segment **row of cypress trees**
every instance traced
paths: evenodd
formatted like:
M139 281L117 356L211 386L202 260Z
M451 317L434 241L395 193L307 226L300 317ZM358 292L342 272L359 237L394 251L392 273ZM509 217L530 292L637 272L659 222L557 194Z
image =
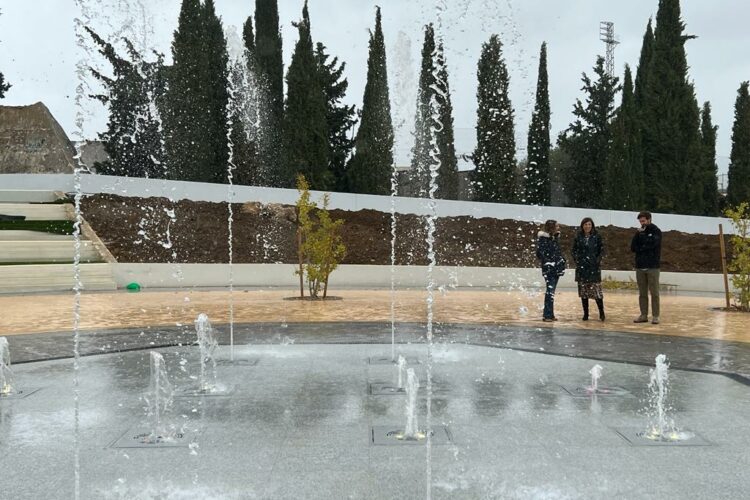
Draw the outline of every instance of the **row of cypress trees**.
M114 67L114 79L98 75L110 92L100 98L110 106L110 125L102 137L108 145L114 173L138 175L166 175L175 179L226 182L230 135L237 182L293 188L297 173L304 173L313 189L379 194L389 193L394 141L388 86L386 54L380 9L376 10L374 29L370 32L367 79L361 111L343 103L348 84L344 76L345 64L330 56L322 43L314 44L307 2L296 25L298 37L286 75L287 93L283 93L284 72L277 0L255 0L255 25L249 16L243 30L245 61L263 95L257 96L256 120L245 120L231 108L227 80L238 76L227 68L227 44L212 0L184 0L172 47L174 65L165 68L160 57L148 64L132 49L128 57L120 57L92 32L99 47ZM494 35L483 45L478 65L477 145L473 153L472 197L479 201L551 204L552 158L566 158L557 174L570 206L632 210L647 207L655 211L715 215L719 209L715 159L716 127L712 124L710 103L699 108L688 76L684 45L689 40L680 17L679 0L660 0L655 31L648 22L635 79L626 65L623 81L606 73L603 58L597 58L592 77L582 74L584 97L573 105L574 122L558 136L556 149L551 145L546 43L541 45L535 103L527 139L527 159L517 162L513 107L509 97L509 77L499 36ZM449 81L443 44L430 24L424 30L411 168L403 192L418 196L428 195L431 164L440 159L436 197L452 199L458 198L458 176ZM741 86L737 101L728 199L732 204L750 195L750 100L746 83ZM126 125L126 109L144 123ZM156 111L143 96L156 96ZM615 108L616 95L622 91L621 105ZM350 134L360 114L356 137ZM441 126L431 127L436 116Z

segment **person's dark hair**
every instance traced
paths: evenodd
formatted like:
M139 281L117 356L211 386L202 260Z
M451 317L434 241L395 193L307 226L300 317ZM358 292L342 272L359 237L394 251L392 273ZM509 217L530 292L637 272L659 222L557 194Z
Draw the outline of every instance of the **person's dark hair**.
M580 230L582 233L584 232L583 227L585 223L590 222L592 225L592 229L591 234L597 233L596 232L596 227L594 222L592 218L588 217L586 217L581 221L580 226Z
M643 211L638 214L637 219L644 218L649 219L647 220L652 220L652 216L651 212L645 211Z
M551 220L547 220L544 224L544 231L548 233L551 237L555 232L555 229L557 224L556 220L549 219Z

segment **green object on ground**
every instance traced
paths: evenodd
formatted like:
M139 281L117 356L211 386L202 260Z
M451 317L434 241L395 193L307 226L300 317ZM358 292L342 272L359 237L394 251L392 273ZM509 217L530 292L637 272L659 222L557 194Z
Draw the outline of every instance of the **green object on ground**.
M126 287L127 290L133 292L137 292L141 290L141 285L135 282L131 282L133 283L129 283Z
M73 235L74 225L73 221L63 220L50 221L22 220L15 220L13 221L0 221L0 230L27 230L44 232L56 234Z

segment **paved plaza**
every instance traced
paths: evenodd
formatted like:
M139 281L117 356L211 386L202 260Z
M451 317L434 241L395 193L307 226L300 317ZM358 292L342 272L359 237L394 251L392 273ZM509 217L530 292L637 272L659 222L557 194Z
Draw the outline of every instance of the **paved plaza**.
M576 293L563 290L557 298L558 323L539 322L539 294L502 290L437 292L434 346L427 350L424 290L396 291L395 353L405 355L420 381L415 415L424 429L430 401L430 428L441 430L429 452L424 444L390 444L388 434L404 430L406 397L401 391L383 396L378 388L397 386L396 366L378 360L391 357L390 290L336 290L341 300L318 302L286 300L294 290L237 290L233 293L235 325L228 326L230 294L225 290L152 291L83 294L81 306L78 439L81 498L239 499L422 498L559 498L742 498L750 485L745 473L750 463L750 335L744 315L712 310L722 304L721 296L663 295L662 325L632 324L637 298L632 292L607 293L608 321L580 321ZM0 465L5 472L1 496L14 499L69 498L74 495L75 418L71 323L72 294L0 296L4 317L1 334L9 338L16 388L26 396L0 400ZM132 444L149 427L146 411L151 351L163 354L176 397L164 419L180 431L180 439L168 447ZM666 408L677 426L696 435L680 444L656 445L636 438L649 426L649 371L657 354L666 354L671 364ZM199 373L199 354L193 322L200 311L213 320L219 344L217 376L225 392L210 396L191 394ZM617 395L592 397L575 393L590 383L589 371L597 363L603 367L601 384L621 390ZM433 391L426 391L429 370Z

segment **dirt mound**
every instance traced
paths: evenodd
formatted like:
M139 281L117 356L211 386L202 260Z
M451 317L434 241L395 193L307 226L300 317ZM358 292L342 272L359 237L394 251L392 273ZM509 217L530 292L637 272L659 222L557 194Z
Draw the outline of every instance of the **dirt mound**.
M173 204L164 198L135 198L110 195L96 195L85 198L82 205L84 216L118 261L152 263L167 262L228 263L228 204L181 200ZM539 226L526 222L461 216L438 219L435 240L438 265L493 267L537 267L534 247ZM233 204L233 262L238 263L294 263L297 256L293 207L274 204ZM391 264L391 214L370 210L351 211L331 210L331 216L345 220L342 234L347 248L346 264ZM722 272L718 236L666 231L663 236L662 271L713 273ZM427 265L426 229L423 217L409 214L396 217L396 264ZM603 268L613 270L631 270L634 264L629 244L635 229L606 226L598 228L604 239L606 251ZM576 228L563 226L562 245L568 257ZM173 209L176 219L172 222L169 211Z

